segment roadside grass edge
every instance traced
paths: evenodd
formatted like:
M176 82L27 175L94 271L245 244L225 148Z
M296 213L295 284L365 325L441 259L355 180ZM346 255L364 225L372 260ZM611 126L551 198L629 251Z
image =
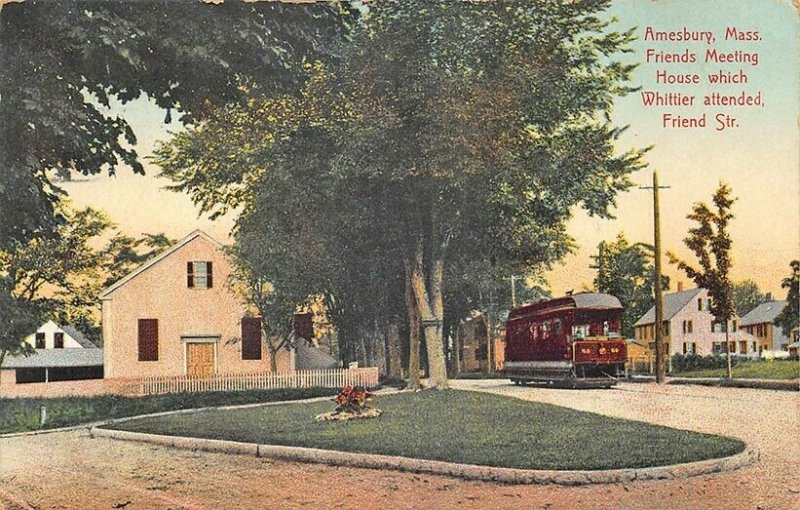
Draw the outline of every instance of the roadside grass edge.
M302 447L270 445L223 440L170 436L92 427L89 432L92 436L137 442L183 449L235 454L299 462L324 464L338 466L389 470L416 473L442 475L468 480L487 481L506 484L531 484L576 486L598 484L626 483L636 481L678 479L736 470L750 465L758 461L760 454L757 449L748 447L743 451L731 456L679 464L642 468L599 470L532 470L458 463L394 456L348 452Z

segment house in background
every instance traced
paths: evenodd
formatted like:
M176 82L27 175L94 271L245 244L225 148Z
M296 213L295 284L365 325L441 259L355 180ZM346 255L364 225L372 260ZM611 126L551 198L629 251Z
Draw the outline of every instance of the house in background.
M85 337L82 333L72 326L68 325L60 325L51 320L38 327L36 332L25 338L24 342L28 344L34 349L89 348L95 349L98 347Z
M688 354L707 355L724 353L726 336L722 324L716 322L710 311L711 300L706 289L693 289L684 291L679 283L677 292L666 294L664 298L664 307L662 331L666 351L671 356L677 354ZM729 324L728 340L731 354L747 356L758 356L758 345L756 338L738 328L738 318L734 317ZM651 307L634 325L635 340L639 343L647 346L650 353L655 352L655 308Z
M270 371L270 361L258 317L249 317L241 299L226 285L233 267L221 244L202 231L196 230L162 253L144 264L101 293L105 378L130 378L160 376L189 376L202 377L220 373L245 373L266 372ZM294 370L291 356L288 350L281 350L277 360L278 371Z
M760 304L741 318L740 327L752 335L757 338L759 353L763 351L788 351L790 339L783 334L781 327L775 325L772 323L785 307L787 303L786 301L775 301L771 299L771 295L768 295L768 301Z
M68 381L103 378L103 351L72 326L57 324L53 321L48 321L37 329L38 330L23 340L35 350L31 356L7 356L0 368L0 382L3 386L18 384L42 382Z

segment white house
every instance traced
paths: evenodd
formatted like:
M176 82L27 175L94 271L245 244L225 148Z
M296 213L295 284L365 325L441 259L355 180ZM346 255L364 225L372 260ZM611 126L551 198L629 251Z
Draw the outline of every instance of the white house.
M34 348L34 353L29 356L7 356L0 368L0 387L17 384L94 379L103 378L103 351L72 326L62 326L51 320L39 327L36 332L25 338L24 342Z
M50 320L38 328L36 332L25 338L24 342L36 349L86 348L97 348L97 346L89 340L79 331L73 327L68 325L62 326Z
M725 335L723 324L717 323L710 311L711 301L707 290L697 288L684 291L679 284L679 291L664 295L664 304L662 328L663 337L668 355L683 354L696 354L701 355L720 354L725 352ZM730 352L737 355L758 356L759 346L756 338L739 328L738 317L734 317L729 323L728 332ZM655 308L651 307L634 325L635 329L634 334L637 341L648 347L649 351L653 352L655 348Z

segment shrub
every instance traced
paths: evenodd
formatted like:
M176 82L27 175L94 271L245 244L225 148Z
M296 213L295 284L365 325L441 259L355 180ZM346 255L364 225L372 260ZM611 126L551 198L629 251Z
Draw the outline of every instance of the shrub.
M696 370L713 369L722 369L727 367L727 359L725 355L716 354L704 356L693 354L676 354L672 356L672 372L687 372ZM731 360L732 366L741 363L749 361L749 358L738 356L732 356Z

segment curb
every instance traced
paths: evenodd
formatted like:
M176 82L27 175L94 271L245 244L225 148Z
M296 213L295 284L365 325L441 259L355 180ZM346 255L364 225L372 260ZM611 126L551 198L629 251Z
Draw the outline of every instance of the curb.
M693 385L717 387L740 388L745 388L769 390L780 391L800 391L800 380L796 379L788 380L743 379L707 378L694 378L676 377L667 379L666 385Z
M487 481L511 484L548 484L572 486L621 483L643 480L679 479L736 470L755 463L761 457L757 449L749 448L738 454L724 458L703 460L689 463L656 467L591 471L530 470L456 463L392 456L323 450L312 448L245 443L232 441L169 436L105 429L94 427L89 430L91 436L139 442L184 449L235 454L300 462L325 464L339 466L380 469L450 476L467 480Z

